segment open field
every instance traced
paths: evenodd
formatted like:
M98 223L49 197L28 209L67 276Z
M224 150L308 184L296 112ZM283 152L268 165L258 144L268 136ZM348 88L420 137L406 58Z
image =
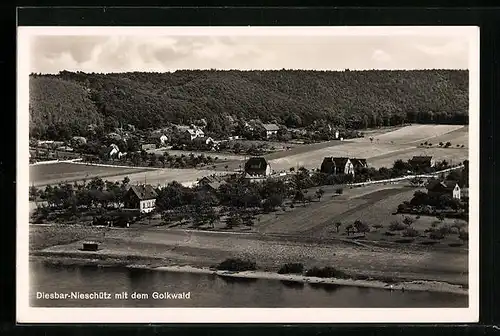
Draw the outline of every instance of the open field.
M386 154L379 156L371 157L367 160L370 167L378 168L383 167L391 167L396 160L401 159L405 161L409 160L414 156L424 155L425 156L433 156L434 159L438 161L446 160L449 164L457 164L461 163L465 160L469 159L469 152L467 148L412 148L412 149Z
M336 222L343 222L342 231L349 224L353 223L358 217L363 216L364 220L377 222L380 217L385 218L396 210L399 203L410 198L415 191L401 185L371 185L373 186L345 190L343 195L337 195L326 191L320 202L314 202L305 206L297 204L294 209L289 209L281 213L264 215L255 227L257 231L269 233L283 233L298 234L323 238L333 237L330 233ZM350 216L356 217L349 221L345 220ZM374 208L383 212L379 214ZM378 203L383 205L377 207Z
M392 131L376 135L372 135L374 138L374 143L384 143L405 144L409 144L418 141L425 141L463 128L465 126L459 125L411 125ZM366 136L363 138L354 139L353 142L370 142L370 136Z
M270 160L271 168L276 171L287 170L291 167L297 168L302 166L309 169L314 169L320 167L324 157L332 156L339 157L370 158L374 156L388 154L411 149L411 146L396 146L388 144L352 143L347 142L343 144L312 151L308 151L301 154L293 155L273 160ZM369 160L367 164L372 164Z
M160 168L156 169L111 167L66 163L55 163L46 165L30 166L30 184L32 183L36 186L43 186L49 184L56 184L62 182L68 182L81 181L85 179L88 181L95 176L99 176L110 181L120 181L129 176L131 183L141 183L145 181L150 184L155 185L164 185L174 180L183 183L187 183L196 182L199 178L216 173L223 174L219 171L192 169L178 169Z
M106 178L111 181L121 181L126 176L129 178L132 184L145 182L154 186L158 185L163 186L173 181L176 181L183 184L189 185L196 182L203 177L214 174L220 175L225 173L218 171L195 169L179 169L163 168L161 169L149 170L141 172L124 175L119 175Z
M132 174L145 170L140 168L132 168L94 166L90 165L67 163L54 163L52 164L29 166L29 175L30 183L36 186L40 186L50 184L54 184L65 181L74 181L86 179L89 180L96 176L105 177L110 176Z
M287 170L291 167L303 166L307 168L319 168L324 157L330 156L362 158L366 158L369 165L376 168L392 166L393 162L398 159L408 160L415 155L432 155L437 160L445 160L456 162L461 162L468 158L468 148L416 148L423 141L430 141L436 143L450 141L454 145L459 144L468 144L464 141L468 136L468 127L458 125L411 125L374 137L381 140L370 142L369 137L354 139L339 143L335 146L326 147L319 149L304 151L302 153L270 160L270 164L275 171Z

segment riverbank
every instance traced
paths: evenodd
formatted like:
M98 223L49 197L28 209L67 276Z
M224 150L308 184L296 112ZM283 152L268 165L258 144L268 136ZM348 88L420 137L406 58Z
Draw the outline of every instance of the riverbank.
M197 267L186 265L176 265L160 266L162 261L154 259L130 259L126 260L113 258L104 260L85 258L77 258L65 257L61 258L46 256L33 256L29 258L31 263L39 262L56 266L87 267L91 266L101 268L115 268L119 267L133 269L137 269L153 271L197 274L214 275L228 278L241 279L257 279L276 281L280 281L284 283L313 284L370 288L394 291L415 291L445 293L461 295L468 295L468 291L463 286L444 282L419 280L399 281L383 281L379 279L355 279L323 278L301 275L303 274L281 274L263 271L247 271L235 272L222 270L218 270L213 267Z
M276 273L284 264L292 262L301 262L305 268L332 266L349 275L353 279L330 279L312 280L308 277L287 275L286 277L295 277L295 281L321 281L336 284L384 288L389 283L395 288L403 287L407 290L421 290L467 294L468 280L468 251L457 251L428 248L395 247L359 245L338 241L315 242L306 238L251 234L232 234L160 229L147 229L135 230L96 228L94 234L90 228L84 235L76 228L38 227L33 225L31 229L30 244L30 260L62 265L80 265L138 267L151 269L190 272L213 272L212 268L229 257L256 260L258 272L241 272L234 275L240 277L274 278L284 280ZM100 249L96 252L81 251L84 240L96 240L100 242ZM67 238L62 239L63 233Z

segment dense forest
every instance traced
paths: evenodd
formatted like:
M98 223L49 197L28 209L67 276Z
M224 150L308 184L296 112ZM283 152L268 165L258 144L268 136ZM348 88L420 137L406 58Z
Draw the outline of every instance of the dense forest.
M183 70L170 73L153 73L137 72L104 74L63 71L56 75L32 74L30 80L30 129L32 136L53 138L59 135L83 135L88 124L103 125L107 130L116 127L121 123L133 125L141 129L164 126L169 123L188 124L205 117L208 130L223 135L229 128L230 118L246 120L257 118L264 122L275 122L292 127L308 126L316 122L328 122L340 128L353 129L400 124L404 122L466 124L468 120L468 70L364 71L304 71L300 70L252 71Z

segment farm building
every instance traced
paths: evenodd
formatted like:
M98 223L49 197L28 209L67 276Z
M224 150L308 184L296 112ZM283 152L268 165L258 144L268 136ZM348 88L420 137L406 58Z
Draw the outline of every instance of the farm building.
M348 158L338 157L325 157L321 165L320 169L322 173L331 174L349 174L354 175L354 165L352 161Z
M149 137L149 141L154 144L160 146L165 146L168 142L168 137L164 134L160 132L156 132L150 135L152 136Z
M129 209L136 209L143 213L148 213L154 210L157 196L157 193L151 185L139 185L135 186L131 186L128 190L124 197L125 201L125 207Z
M279 126L275 124L263 124L262 126L264 129L266 133L266 137L269 138L276 135L279 129Z
M439 197L443 195L448 195L455 199L461 200L461 189L458 182L449 180L445 181L433 180L427 185L428 195L435 197Z
M366 168L368 167L367 162L367 160L365 159L351 158L350 160L352 163L355 169Z
M413 169L422 169L429 168L434 166L434 161L431 156L413 156L413 158L408 161L410 165L411 165Z
M198 181L198 185L201 186L211 183L215 182L219 182L224 180L224 176L216 175L210 175L202 178Z
M203 137L205 136L204 131L200 128L194 125L190 125L192 126L176 126L176 129L181 133L181 137L185 138L187 140L191 141L199 137Z
M202 149L209 150L213 150L217 148L218 144L218 143L215 142L213 138L204 136L202 137L197 137L192 140L195 145L196 143L197 148Z
M244 166L245 176L249 178L258 177L265 177L271 175L271 167L270 165L265 158L261 157L253 157L249 159L248 159Z
M199 186L206 189L206 190L215 191L222 185L227 183L226 182L223 176L212 175L204 177L198 182L198 186Z

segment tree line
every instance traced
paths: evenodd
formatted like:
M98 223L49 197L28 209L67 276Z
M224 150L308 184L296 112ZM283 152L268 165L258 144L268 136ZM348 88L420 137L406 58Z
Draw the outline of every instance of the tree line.
M87 124L102 124L106 131L125 123L144 129L170 123L188 124L203 118L207 121L207 131L215 135L229 135L235 120L259 119L265 122L273 122L291 127L307 127L315 122L319 124L329 123L343 129L361 129L370 127L398 125L404 123L441 123L468 124L468 72L464 70L364 71L312 71L292 70L270 71L217 71L193 70L168 73L144 73L140 72L103 74L64 71L56 75L32 74L30 80L30 127L32 134L42 137L54 137L68 134L83 135Z

